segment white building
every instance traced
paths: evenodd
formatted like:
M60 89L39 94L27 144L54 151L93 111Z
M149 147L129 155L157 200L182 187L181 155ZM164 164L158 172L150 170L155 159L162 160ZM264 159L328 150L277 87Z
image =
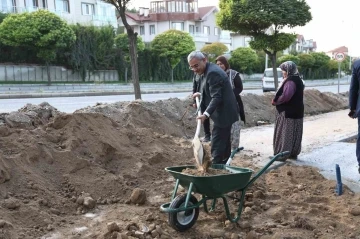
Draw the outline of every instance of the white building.
M144 42L151 42L155 37L157 35L171 29L176 29L190 33L193 37L197 49L199 50L206 44L210 44L214 42L220 42L226 45L231 51L231 39L230 32L221 30L216 24L216 18L215 14L219 11L215 6L198 7L198 0L163 0L161 1L154 1L150 2L150 8L140 8L138 13L133 13L127 12L126 15L127 21L142 38ZM123 26L122 20L119 18L118 22L119 26Z
M35 11L39 9L46 9L58 15L68 22L72 24L77 23L84 25L89 25L100 26L109 24L117 28L117 20L115 12L115 7L112 5L104 2L100 0L0 0L0 11L4 13L15 13L30 12Z

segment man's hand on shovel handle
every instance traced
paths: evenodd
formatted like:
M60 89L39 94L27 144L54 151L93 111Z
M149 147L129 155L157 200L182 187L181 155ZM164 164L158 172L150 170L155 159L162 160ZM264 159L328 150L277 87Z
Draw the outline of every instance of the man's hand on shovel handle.
M196 119L199 120L200 118L202 124L206 118L207 120L207 116L203 114L203 115L197 117Z

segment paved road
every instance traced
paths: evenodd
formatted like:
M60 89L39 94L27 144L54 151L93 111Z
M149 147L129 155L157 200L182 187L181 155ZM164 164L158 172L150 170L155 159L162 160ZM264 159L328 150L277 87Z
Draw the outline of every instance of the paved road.
M62 112L71 113L78 109L94 105L99 102L104 103L113 103L119 101L129 101L134 100L134 95L111 95L109 96L95 96L73 97L62 97L40 98L32 98L10 99L0 99L0 113L4 113L8 112L15 111L22 107L28 103L35 104L39 104L43 102L47 102ZM142 99L145 101L151 101L162 100L172 98L177 98L184 99L189 96L190 92L184 92L182 93L172 93L150 94L142 94ZM332 85L328 86L317 86L315 87L309 86L305 88L309 89L313 88L319 90L323 92L330 92L337 93L337 85ZM253 89L251 90L244 90L244 93L263 94L262 89ZM344 92L348 91L349 85L340 85L340 92Z

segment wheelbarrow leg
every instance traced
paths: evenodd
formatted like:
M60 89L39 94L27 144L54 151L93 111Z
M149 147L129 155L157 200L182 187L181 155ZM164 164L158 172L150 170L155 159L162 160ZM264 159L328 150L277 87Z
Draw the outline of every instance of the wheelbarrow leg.
M239 206L238 208L236 217L232 218L231 215L227 201L226 197L224 196L220 197L224 200L223 201L226 213L226 215L229 220L230 221L234 223L238 221L240 219L242 211L244 201L245 197L245 193L246 189L245 190L241 190L241 197L239 202Z
M204 195L202 195L202 200L204 200L203 204L204 210L206 213L210 213L209 212L207 205L207 200L205 198L207 197Z
M179 185L179 179L177 179L175 185L175 186L171 199L172 202L176 196Z
M217 200L216 198L214 199L213 200L212 205L210 209L210 211L214 211L215 209L216 204Z
M187 194L185 203L184 207L186 208L188 205L189 200L192 192L193 185L192 181L189 186L189 188Z

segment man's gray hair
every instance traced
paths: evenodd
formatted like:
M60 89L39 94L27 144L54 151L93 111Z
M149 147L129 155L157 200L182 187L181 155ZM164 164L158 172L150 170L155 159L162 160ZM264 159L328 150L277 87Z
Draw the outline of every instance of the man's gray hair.
M205 58L204 54L200 51L194 51L190 53L187 58L188 62L189 62L194 58L200 60L206 59Z

